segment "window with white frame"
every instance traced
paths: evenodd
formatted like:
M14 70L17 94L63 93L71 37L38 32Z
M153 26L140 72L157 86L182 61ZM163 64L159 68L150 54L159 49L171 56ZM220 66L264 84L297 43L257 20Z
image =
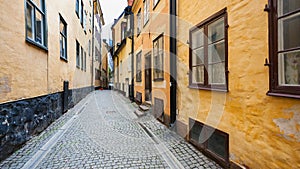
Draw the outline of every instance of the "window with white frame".
M65 21L62 17L61 15L60 18L60 26L59 24L60 30L60 57L65 60L67 60L67 25Z
M150 14L149 9L149 0L144 0L144 25L146 25L148 23Z
M26 0L25 10L26 18L25 16L26 26L26 40L35 44L45 47L47 46L46 39L47 34L46 31L46 23L45 18L46 20L45 5L45 1L43 0Z
M139 35L141 33L142 25L141 9L140 8L137 14L137 35Z
M142 67L140 66L142 66L141 59L142 51L140 52L136 55L136 82L141 82L142 80L142 70L141 72Z
M156 38L153 42L153 69L154 67L153 73L153 77L154 81L157 81L164 80L164 65L163 67L164 61L164 42L163 38L164 38L163 34L162 34Z

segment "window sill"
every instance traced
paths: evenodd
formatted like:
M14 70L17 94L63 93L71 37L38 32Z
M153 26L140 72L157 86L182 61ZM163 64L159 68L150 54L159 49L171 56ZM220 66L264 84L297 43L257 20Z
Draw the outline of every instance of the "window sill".
M225 92L229 92L228 89L216 88L210 88L201 86L193 85L192 85L187 86L191 89L204 90L210 91Z
M68 62L67 58L61 57L60 55L60 59L65 62L68 63Z
M40 44L30 39L26 38L26 42L38 48L42 49L46 52L48 52L48 48L47 47Z
M300 99L300 95L293 94L281 93L277 93L269 91L267 93L268 96L283 97L296 99Z

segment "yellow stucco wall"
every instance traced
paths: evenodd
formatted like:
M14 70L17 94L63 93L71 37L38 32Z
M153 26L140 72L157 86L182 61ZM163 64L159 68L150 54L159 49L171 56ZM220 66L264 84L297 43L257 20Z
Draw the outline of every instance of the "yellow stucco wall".
M140 8L141 9L142 21L142 28L141 32L139 36L135 36L135 59L134 63L135 69L136 74L136 55L142 50L141 62L142 66L142 82L135 82L135 95L137 91L138 92L142 93L142 97L143 103L145 100L145 55L151 52L152 82L152 104L154 104L154 98L156 98L164 100L164 113L170 117L170 88L169 83L170 85L169 69L170 71L169 62L170 62L169 57L169 51L168 53L169 47L169 0L160 0L156 7L153 6L153 1L150 1L150 8L149 6L150 15L148 23L144 25L144 17L143 19L144 11L143 0L139 0L135 2L133 7L133 11L135 15L135 22L137 22L137 18L136 16ZM164 68L164 80L156 83L153 79L153 40L163 33L164 51L165 51L164 56L163 62ZM137 30L136 25L135 26L135 35Z
M85 34L78 18L75 12L75 3L70 3L66 1L52 0L46 0L47 20L48 40L48 52L32 45L25 41L25 18L24 1L17 1L13 3L9 1L4 1L0 3L1 11L1 15L0 32L1 36L0 43L1 56L0 63L1 67L0 70L0 102L5 102L17 100L25 98L30 98L46 94L58 92L63 90L63 81L68 80L70 88L78 88L91 86L91 75L90 67L92 58L88 54L88 40L93 38L89 30L90 24L87 16L87 34ZM67 36L67 45L68 63L60 59L59 42L59 15L60 13L68 25ZM76 38L87 53L87 67L86 71L82 71L76 68ZM88 0L83 0L84 4L84 8L88 13L92 12L92 7Z
M118 52L114 54L114 82L115 86L113 87L122 91L125 92L127 97L129 96L129 89L128 85L131 84L131 54L130 56L131 50L131 43L132 45L131 39L127 38L126 39L126 43L124 40L120 50L118 44L119 42L120 46L122 41L121 36L121 24L122 22L126 22L126 20L123 15L114 25L112 28L113 32L115 49L114 47L114 49L115 53L118 49ZM128 81L125 80L128 79ZM119 85L119 86L116 85L120 84Z
M229 142L230 160L247 166L251 168L300 168L300 130L299 126L300 116L300 100L294 99L267 96L266 93L269 88L269 68L264 66L264 59L268 57L268 13L264 12L264 8L268 1L264 0L190 0L190 1L178 1L178 71L178 107L179 111L178 120L188 125L188 118L192 118L219 129L229 134ZM188 44L186 43L189 39L188 35L189 29L224 8L227 8L228 20L229 27L228 32L228 55L229 77L229 92L225 93L199 90L188 88L189 82L188 72L189 58Z

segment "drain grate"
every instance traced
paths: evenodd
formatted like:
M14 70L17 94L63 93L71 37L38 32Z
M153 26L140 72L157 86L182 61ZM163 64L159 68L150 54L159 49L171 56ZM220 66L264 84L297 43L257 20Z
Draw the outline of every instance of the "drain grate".
M115 114L117 112L115 111L106 111L106 114Z

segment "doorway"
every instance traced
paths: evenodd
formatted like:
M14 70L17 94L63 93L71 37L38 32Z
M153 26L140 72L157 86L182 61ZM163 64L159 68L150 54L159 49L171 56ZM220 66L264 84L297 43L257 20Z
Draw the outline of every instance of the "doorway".
M151 60L151 52L145 55L145 101L150 101L151 103L152 98L151 94L152 90L152 77Z

